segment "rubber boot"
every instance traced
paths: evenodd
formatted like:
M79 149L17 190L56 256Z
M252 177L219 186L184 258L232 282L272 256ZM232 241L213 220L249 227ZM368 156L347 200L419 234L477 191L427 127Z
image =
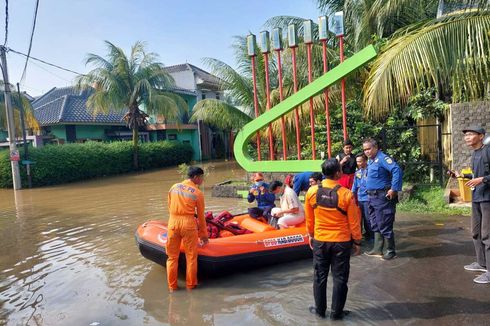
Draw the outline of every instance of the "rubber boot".
M385 254L382 257L383 260L390 260L396 257L395 246L395 240L394 236L390 238L388 238L386 239L387 245L387 250Z
M376 232L374 234L374 244L372 250L365 252L365 255L372 256L382 256L383 253L384 239L381 234L382 233Z

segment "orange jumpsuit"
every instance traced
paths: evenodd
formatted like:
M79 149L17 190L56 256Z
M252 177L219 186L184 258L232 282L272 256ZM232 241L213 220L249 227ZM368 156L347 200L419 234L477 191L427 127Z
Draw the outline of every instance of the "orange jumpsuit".
M178 261L180 253L181 242L184 248L186 259L186 285L188 289L192 289L198 284L197 275L197 262L198 254L197 247L198 237L207 237L207 232L204 214L204 197L198 186L190 180L186 180L182 182L175 184L170 188L168 195L169 218L166 251L168 258L166 263L168 284L170 290L177 290L178 268ZM198 219L194 218L196 213Z
M311 186L305 197L305 216L307 232L317 240L325 242L346 242L352 239L358 241L362 239L360 224L360 211L356 204L352 192L345 188L339 188L338 193L339 201L338 206L347 212L347 217L334 208L330 210L324 208L316 207L316 195L318 190L318 186ZM332 188L339 183L329 179L322 180L322 186L326 188Z

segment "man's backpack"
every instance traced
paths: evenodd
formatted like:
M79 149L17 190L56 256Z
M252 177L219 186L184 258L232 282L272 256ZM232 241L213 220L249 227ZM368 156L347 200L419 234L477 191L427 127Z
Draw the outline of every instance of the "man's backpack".
M314 208L318 206L329 209L334 209L338 210L342 214L347 216L347 212L338 206L338 200L339 202L338 193L338 189L342 186L337 185L333 188L324 188L321 183L319 183L317 192L316 197L316 204Z

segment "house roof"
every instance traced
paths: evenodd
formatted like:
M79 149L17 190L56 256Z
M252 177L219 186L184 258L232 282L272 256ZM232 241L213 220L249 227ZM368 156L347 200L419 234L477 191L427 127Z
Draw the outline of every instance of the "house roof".
M212 86L218 88L222 84L222 80L216 76L211 74L208 72L189 63L184 63L186 64L181 64L170 66L165 67L166 71L170 73L174 73L189 70L193 72L196 78L196 84L199 86Z
M123 117L125 113L115 112L111 112L108 114L99 114L94 116L86 106L87 99L92 94L92 90L83 91L81 92L74 87L67 87L63 88L54 88L35 100L32 104L34 110L34 114L41 126L63 123L74 124L80 123L93 124L115 124L120 125L124 124Z

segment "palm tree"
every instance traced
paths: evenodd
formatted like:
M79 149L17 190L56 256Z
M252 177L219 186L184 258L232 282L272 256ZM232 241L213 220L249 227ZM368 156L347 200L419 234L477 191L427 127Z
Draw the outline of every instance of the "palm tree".
M163 115L167 121L179 122L186 113L187 105L181 97L169 91L174 84L174 80L164 68L163 64L157 61L158 57L156 53L149 53L145 51L145 44L139 41L134 44L128 57L122 49L105 40L108 52L105 58L95 54L88 54L86 64L96 66L90 73L77 77L77 86L82 89L93 88L94 92L87 101L87 105L94 115L101 113L106 114L112 111L126 112L124 118L128 127L132 130L133 152L133 168L138 169L138 146L139 140L138 129L146 125L148 115Z
M20 109L22 105L24 113L26 127L35 131L39 131L40 127L38 121L35 119L30 101L23 95L19 96L17 92L11 92L11 98L12 106L14 110L14 123L16 135L18 136L22 134L22 129L20 115ZM0 128L7 129L6 110L5 106L4 87L4 82L0 80ZM10 85L10 90L15 89L13 85Z
M409 96L429 87L435 87L438 91L438 96L446 100L456 101L481 99L487 97L490 91L490 86L488 82L490 58L490 5L488 0L372 0L317 0L319 9L329 12L341 10L345 11L346 40L355 50L371 42L371 36L376 35L381 38L388 38L386 45L382 48L380 54L371 67L364 86L364 102L366 112L371 116L377 118L384 116L398 103L405 104ZM460 10L438 17L437 13L444 3L457 6Z

